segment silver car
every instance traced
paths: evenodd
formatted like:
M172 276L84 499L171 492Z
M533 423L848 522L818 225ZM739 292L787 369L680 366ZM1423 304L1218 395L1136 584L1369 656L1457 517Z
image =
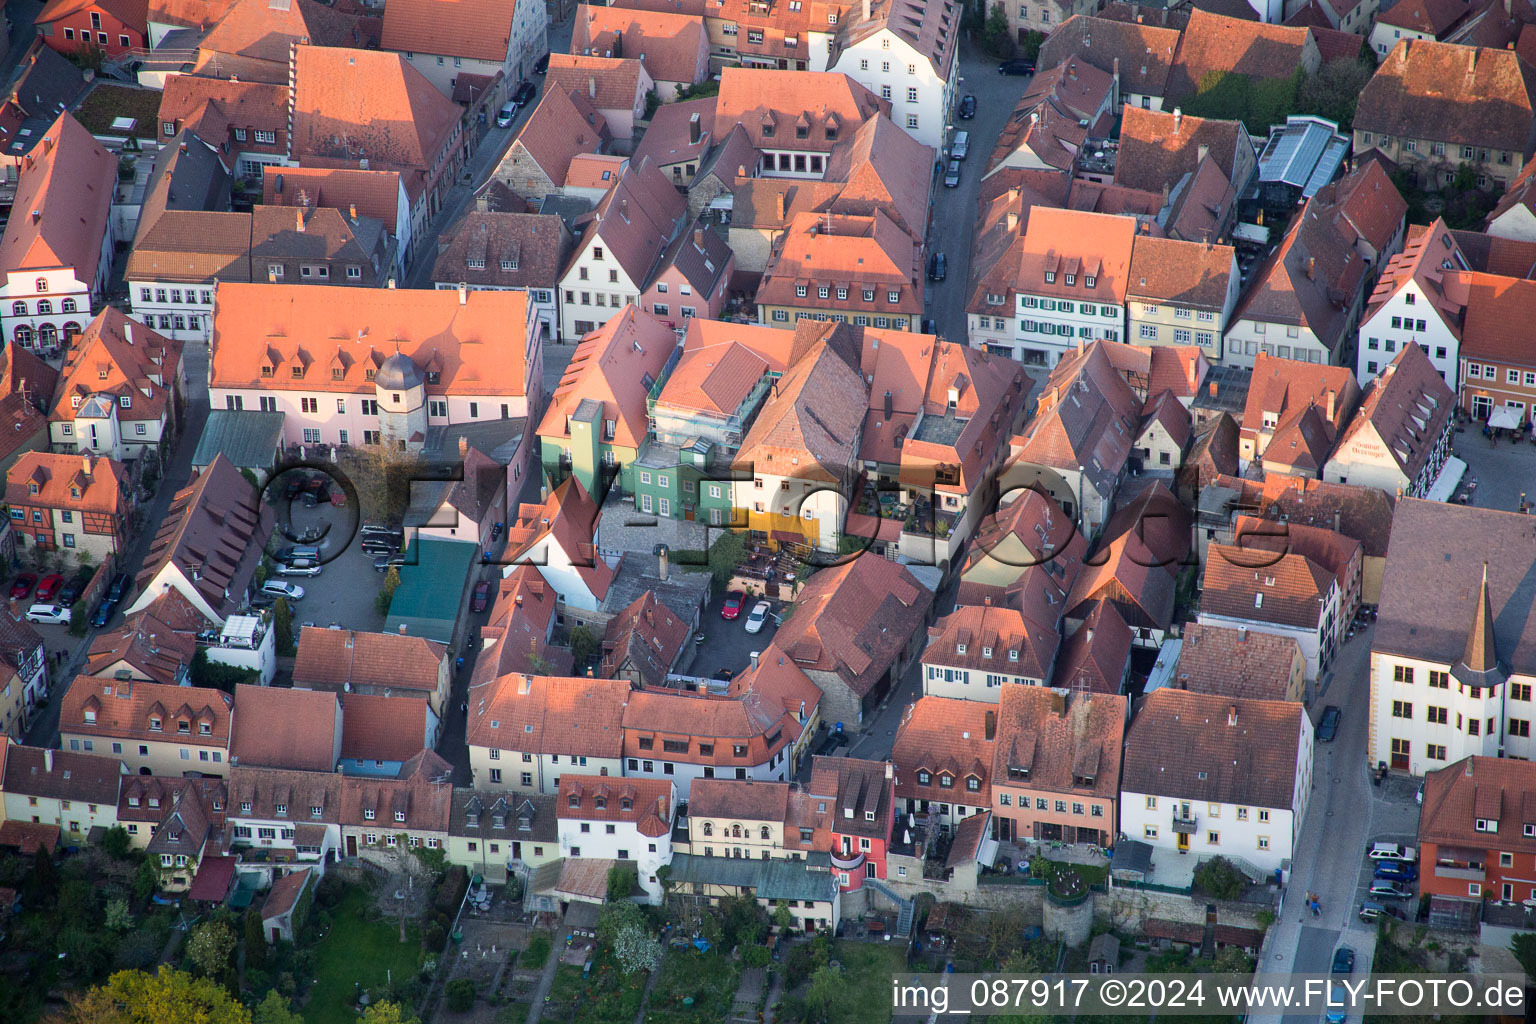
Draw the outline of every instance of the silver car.
M957 187L959 183L961 174L961 165L959 160L951 160L944 178L944 183L946 187Z

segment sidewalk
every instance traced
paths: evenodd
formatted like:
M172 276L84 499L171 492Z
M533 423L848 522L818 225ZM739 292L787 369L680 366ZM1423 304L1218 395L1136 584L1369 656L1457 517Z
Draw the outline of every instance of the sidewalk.
M558 948L552 948L541 973L538 985L530 998L532 1003L527 1019L526 1024L538 1024L548 997L560 959L560 952Z

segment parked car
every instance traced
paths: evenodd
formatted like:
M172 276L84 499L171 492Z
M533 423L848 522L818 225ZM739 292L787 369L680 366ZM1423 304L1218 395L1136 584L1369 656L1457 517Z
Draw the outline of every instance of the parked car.
M37 602L44 603L50 602L63 583L63 575L55 574L50 574L39 581L36 591L35 598Z
M290 563L300 559L308 559L317 561L322 556L319 548L311 546L288 546L278 550L275 555L276 561Z
M937 282L943 281L947 274L947 260L944 252L934 252L930 259L928 274L930 280Z
M127 595L132 583L132 577L125 573L118 573L109 584L108 597L115 602L121 602Z
M537 88L535 84L526 79L521 82L512 99L521 107L527 107L537 95Z
M513 102L509 102L502 105L497 114L496 121L497 127L502 128L509 127L517 115L517 104Z
M37 575L30 573L21 573L15 580L10 591L10 599L14 601L24 599L30 595L37 581Z
M1331 972L1335 974L1347 974L1352 973L1355 961L1355 952L1351 947L1341 946L1335 952L1332 963Z
M1416 881L1418 874L1418 869L1414 864L1402 861L1383 860L1375 862L1374 879L1410 883Z
M968 131L959 131L955 136L951 146L951 156L955 159L960 160L964 160L968 153L969 135Z
M107 624L116 608L117 603L109 598L102 602L91 619L91 625L98 628L103 627Z
M753 634L760 632L770 615L771 607L768 601L759 601L754 606L748 616L745 625L746 633Z
M547 52L539 58L534 67L534 72L539 75L546 75L550 60L550 56Z
M82 574L74 577L65 584L57 596L58 603L72 606L89 584L92 577L88 574Z
M393 554L381 555L374 559L373 566L376 572L382 573L386 573L391 566L399 567L405 565L405 558L403 554Z
M1318 742L1332 742L1336 737L1341 718L1341 708L1329 704L1325 709L1317 727L1315 735Z
M304 587L286 581L269 579L262 584L261 592L276 598L281 597L293 601L302 599L305 595Z
M270 595L263 593L257 593L250 598L248 602L249 607L253 610L261 610L269 608L275 603L275 598Z
M67 606L61 606L48 603L34 603L27 611L25 617L27 621L35 623L66 624L71 621L71 609Z
M383 535L370 535L364 537L359 545L361 550L366 554L378 556L392 554L398 550L398 545Z
M1024 59L1015 59L1003 62L999 67L999 73L1006 75L1032 75L1036 69L1034 62Z
M1416 852L1414 848L1402 844L1387 842L1378 842L1373 845L1367 855L1373 860L1391 860L1407 862L1416 862Z
M1378 880L1372 882L1367 893L1375 898L1407 899L1412 896L1412 892L1395 882Z
M1335 982L1330 985L1329 995L1325 1017L1326 1024L1344 1024L1347 1018L1348 1008L1348 998L1344 987L1341 983Z
M308 482L308 474L296 471L287 473L284 477L284 496L286 500L292 500L298 497L306 489Z
M402 547L404 540L404 531L398 528L390 527L379 524L365 524L360 528L359 533L363 540L383 540L392 544L397 548Z
M289 564L276 564L274 571L278 576L293 576L314 577L320 575L323 570L323 566L310 560L305 559Z
M967 94L963 96L959 106L958 116L962 119L970 119L974 117L977 109L977 101L975 96L971 94Z
M739 617L745 601L745 594L740 591L731 591L726 595L721 614L723 620L732 621Z
M473 592L472 603L472 611L477 613L485 610L489 602L490 582L483 580L476 584Z
M960 161L952 159L949 164L944 179L944 183L946 187L957 187L959 183L961 174Z

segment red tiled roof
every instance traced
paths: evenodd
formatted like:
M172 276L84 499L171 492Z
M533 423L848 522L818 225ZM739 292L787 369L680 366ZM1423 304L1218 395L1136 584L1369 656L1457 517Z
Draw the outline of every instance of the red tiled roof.
M77 675L60 705L60 728L65 731L105 737L175 740L193 745L229 748L234 699L220 690L167 683L105 679ZM157 720L161 728L152 727Z
M1003 684L998 705L998 736L994 745L993 786L1016 785L1035 791L1050 791L1094 796L1112 801L1118 798L1122 744L1128 712L1125 696L1096 693L1063 694L1052 689L1018 684Z
M630 304L581 341L553 392L538 432L542 438L570 438L572 418L587 401L601 406L600 421L593 429L603 429L604 423L613 422L614 432L609 444L637 450L645 440L648 425L646 401L650 383L659 378L665 365L677 345L676 334L656 317Z
M672 805L672 784L670 780L634 778L611 779L603 776L561 775L556 803L556 812L559 819L634 823L641 834L654 838L666 834L670 828L674 809Z
M638 58L654 81L695 83L708 71L709 43L702 18L677 14L579 4L574 21L569 52L576 54Z
M325 692L239 684L235 691L236 713L230 748L230 760L240 766L299 770L324 773L334 771L335 746L342 717L336 694Z
M116 180L117 158L93 138L67 111L49 126L42 142L23 163L10 218L0 242L0 274L72 266L78 279L94 286Z
M516 5L490 0L397 0L384 9L381 45L386 50L406 51L430 55L445 55L475 59L499 64L507 59Z
M1532 122L1536 115L1536 75L1513 50L1487 49L1421 40L1403 40L1387 55L1360 95L1355 116L1355 130L1390 136L1430 138L1451 143L1511 150L1520 156L1531 152Z
M555 488L541 504L524 503L519 507L516 520L509 525L507 532L507 549L511 563L521 559L547 536L557 543L593 595L601 601L615 575L615 569L598 553L594 543L599 508L577 479L572 476Z
M986 702L939 697L929 695L908 705L898 725L889 758L897 765L897 798L987 807L992 803L990 786L997 724L997 707Z
M133 320L114 307L108 306L95 316L71 346L61 371L61 385L56 392L50 419L57 421L74 421L81 402L93 395L103 395L116 406L119 420L146 420L163 422L174 413L170 408L174 392L180 389L183 343L166 337Z
M631 690L628 680L531 676L512 674L475 689L469 694L467 741L470 745L546 754L576 754L617 758L623 753L623 712Z
M13 507L38 506L84 513L103 513L115 516L123 512L128 494L128 477L122 464L108 458L40 452L25 452L6 471L6 502Z
M428 700L411 697L347 693L342 698L343 727L341 745L341 756L347 759L405 761L422 751L432 739L427 729L431 714Z
M397 227L400 201L400 175L398 171L336 168L302 168L268 164L263 166L263 206L316 206L348 211L355 206L358 216L380 220L393 235Z
M734 125L742 125L754 147L822 153L831 151L837 143L827 135L830 128L838 139L877 113L890 111L890 104L846 75L839 73L728 67L722 71L714 129L715 136L723 139ZM807 130L804 138L800 138L797 128L803 121Z
M1121 788L1123 792L1267 808L1293 808L1301 733L1312 728L1300 703L1243 700L1162 688L1148 695L1137 713L1126 740Z
M337 691L350 684L351 688L367 687L370 691L381 692L393 688L421 693L437 692L442 667L448 656L447 645L416 636L333 629L312 626L301 629L292 680L296 687Z
M148 0L50 0L34 19L35 25L50 24L64 17L92 10L106 11L127 26L143 32L147 31L148 9Z
M632 58L607 58L551 53L546 78L549 90L581 93L596 109L627 111L632 110L650 78L640 60Z

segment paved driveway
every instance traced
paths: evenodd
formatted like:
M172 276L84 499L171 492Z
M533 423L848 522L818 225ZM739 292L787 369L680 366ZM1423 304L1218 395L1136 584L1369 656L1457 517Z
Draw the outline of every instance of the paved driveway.
M1507 439L1494 445L1482 435L1480 426L1474 423L1453 436L1453 448L1457 457L1468 463L1468 477L1477 480L1477 486L1472 492L1472 505L1515 512L1518 508L1522 492L1526 492L1526 501L1536 501L1536 445L1529 443L1512 444Z
M997 73L998 61L982 56L978 48L962 40L959 95L969 93L977 96L978 108L974 119L952 121L956 129L969 132L969 155L962 163L961 183L955 188L944 187L941 175L934 183L934 206L929 235L929 251L944 251L948 262L946 281L927 285L926 310L940 336L963 343L966 336L965 306L971 242L977 219L977 199L981 179L990 160L993 145L1031 79L1023 76L1005 76Z
M722 593L714 596L703 614L701 625L706 635L705 641L696 653L688 674L708 677L723 669L737 673L749 667L751 654L766 649L777 630L771 617L758 634L747 634L745 627L747 615L759 599L748 597L743 605L739 619L728 621L720 618L726 595ZM775 613L782 613L786 607L776 602L770 602Z

